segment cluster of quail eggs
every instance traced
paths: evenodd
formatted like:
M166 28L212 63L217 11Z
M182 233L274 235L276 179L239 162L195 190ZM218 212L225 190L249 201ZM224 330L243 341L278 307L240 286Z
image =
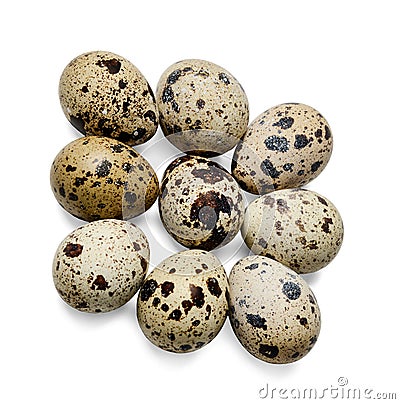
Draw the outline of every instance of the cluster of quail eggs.
M50 181L55 198L66 211L88 223L76 229L63 240L56 251L53 264L53 280L58 293L67 304L78 310L93 313L111 311L127 303L137 292L137 316L140 327L149 341L164 350L181 353L197 350L216 337L228 316L235 335L246 350L263 361L279 364L294 362L307 354L317 341L321 322L320 311L314 294L300 275L317 271L329 264L339 251L343 237L343 225L339 212L326 197L301 187L319 175L327 164L332 152L332 134L328 123L318 111L304 104L288 103L269 108L249 124L249 104L243 88L231 73L219 66L203 60L183 60L167 68L160 78L155 95L141 72L128 60L110 52L97 51L79 55L64 68L59 85L59 97L64 114L72 125L84 135L65 146L55 158L51 166ZM149 243L143 231L129 220L147 211L157 199L160 219L166 230L184 249L161 262L148 274L150 259ZM164 135L181 153L166 169L160 183L153 166L132 147L148 141L155 135L159 123ZM250 253L234 265L228 276L221 262L211 251L229 244L240 231ZM230 172L210 158L234 149ZM258 195L247 207L244 191Z

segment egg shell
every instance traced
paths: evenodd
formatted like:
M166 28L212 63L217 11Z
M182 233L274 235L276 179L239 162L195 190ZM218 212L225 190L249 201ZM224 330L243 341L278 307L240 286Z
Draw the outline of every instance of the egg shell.
M326 120L316 109L303 104L289 103L276 106L259 115L250 125L241 142L236 147L232 162L232 174L243 189L254 194L265 194L274 190L299 187L308 183L319 175L327 164L331 156L333 144L331 130Z
M159 185L157 177L152 167L143 157L132 148L112 139L94 136L76 139L63 148L56 157L51 167L50 181L53 192L57 200L64 209L73 215L83 220L90 221L108 218L123 219L129 219L139 215L149 208L157 199L159 191Z
M60 244L56 252L53 263L53 281L60 296L70 306L80 311L94 313L111 311L127 303L139 289L147 272L150 254L148 241L140 228L131 223L113 219L107 219L90 223L78 228L69 234Z
M335 258L342 244L344 231L341 217L335 206L326 198L312 191L303 189L289 189L276 191L258 198L251 203L247 208L241 232L246 244L254 253L272 258L289 267L299 273L309 273L314 272L326 266Z
M168 166L162 180L159 202L160 217L165 228L172 237L181 244L189 248L195 248L210 250L221 247L229 243L239 231L244 217L244 201L241 189L229 173L217 163L203 157L191 156L184 156L176 159Z
M158 111L153 93L147 81L140 71L128 60L111 52L96 51L83 54L72 60L66 67L61 76L59 84L59 98L65 116L76 129L85 135L97 135L115 138L131 146L143 143L151 138L156 132L158 125Z
M229 277L230 289L230 308L229 315L232 328L239 341L250 354L263 361L276 364L284 364L296 361L305 356L312 348L317 340L320 330L320 311L315 296L304 280L292 270L269 258L258 256L248 256L238 261L232 269Z
M139 324L145 336L154 344L160 348L171 352L180 353L190 352L198 349L209 343L218 334L224 323L227 315L229 290L228 281L224 268L216 256L208 252L197 250L189 250L180 252L169 257L161 263L149 274L140 290L137 303L137 316Z
M247 97L240 83L225 69L211 62L195 59L188 59L176 63L171 66L162 74L157 87L156 95L157 103L160 114L160 124L164 134L170 142L183 152L208 156L221 154L233 148L246 131L249 117L248 102Z

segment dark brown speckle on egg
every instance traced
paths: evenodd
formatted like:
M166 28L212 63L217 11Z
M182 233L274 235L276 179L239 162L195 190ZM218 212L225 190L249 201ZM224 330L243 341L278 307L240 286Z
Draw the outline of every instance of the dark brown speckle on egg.
M158 84L156 97L159 110L161 127L167 139L182 151L207 156L221 154L235 146L246 130L249 115L247 97L241 85L232 75L213 63L202 60L191 59L178 62L168 68L161 77Z
M144 283L141 290L140 295L137 305L137 316L140 327L147 338L154 344L163 349L178 353L189 352L199 349L210 341L217 335L224 323L228 310L228 293L223 294L222 290L229 290L228 280L224 269L218 259L211 253L201 250L188 250L172 255L159 264Z
M53 267L53 279L56 289L63 300L69 305L77 310L94 313L106 312L116 309L129 301L139 289L147 272L147 265L144 269L139 263L139 258L148 262L149 258L149 246L145 235L138 227L128 222L112 219L106 219L92 222L78 228L69 234L60 244L55 255ZM132 241L142 246L139 252L131 247Z
M61 76L59 86L59 95L62 108L67 118L76 129L85 135L87 134L114 138L124 142L131 146L143 143L148 140L155 134L158 124L158 111L153 94L147 81L140 71L126 59L110 52L97 51L88 53L78 56L67 65Z

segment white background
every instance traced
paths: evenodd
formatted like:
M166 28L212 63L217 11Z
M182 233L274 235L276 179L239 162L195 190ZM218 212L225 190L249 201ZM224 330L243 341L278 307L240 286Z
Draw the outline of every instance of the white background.
M5 403L139 403L261 402L257 392L268 383L271 388L336 387L338 377L347 377L350 387L370 388L377 392L400 392L398 379L399 344L398 339L399 303L399 213L398 186L400 134L399 93L399 15L396 1L188 1L74 1L61 2L40 0L4 3L1 13L0 113L1 125L1 268L0 287L1 313L0 402ZM228 322L213 342L195 353L178 355L161 351L146 340L138 326L135 314L136 298L114 313L95 315L83 314L69 308L58 296L52 283L51 264L56 247L65 236L82 222L69 216L57 204L49 186L49 171L52 160L61 148L78 136L63 116L58 99L58 80L63 68L73 58L86 50L111 50L129 59L142 71L154 89L161 74L170 64L185 58L203 58L225 67L241 82L249 98L251 120L268 108L283 102L302 102L317 108L330 122L334 139L334 152L326 170L308 187L329 198L341 212L345 226L344 244L337 258L326 268L307 279L316 295L322 312L322 328L319 340L310 354L295 364L282 366L266 364L250 356L235 339ZM152 251L152 262L157 261L157 251Z

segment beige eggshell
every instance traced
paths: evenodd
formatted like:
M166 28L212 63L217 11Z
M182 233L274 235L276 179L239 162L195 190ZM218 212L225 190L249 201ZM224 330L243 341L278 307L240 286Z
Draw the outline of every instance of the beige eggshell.
M147 272L150 254L148 242L145 235L138 227L131 223L112 219L108 219L89 223L71 232L60 244L56 252L53 263L53 278L55 286L61 298L70 306L81 311L94 313L111 311L127 303L139 289Z
M258 198L247 207L241 232L246 244L254 253L272 258L291 268L298 273L309 273L317 271L330 263L338 253L342 243L344 230L341 217L335 206L326 198L312 191L303 189L289 189L276 191Z
M96 51L83 54L72 60L65 68L61 76L59 84L59 98L65 116L76 129L85 135L95 135L111 137L130 145L138 145L150 139L156 132L158 125L158 111L153 93L147 81L141 72L128 60L111 52Z
M230 310L229 315L232 328L239 341L250 354L263 361L276 364L284 364L296 361L303 357L311 350L318 338L321 320L319 307L312 291L303 279L293 271L272 259L260 256L248 256L238 261L232 269L229 277L230 289Z
M154 344L160 348L169 351L179 353L190 352L198 349L209 343L218 334L224 323L227 315L229 290L228 281L224 268L217 258L211 253L198 250L181 251L169 257L157 266L147 277L139 293L137 304L137 316L139 324L145 336Z
M113 139L93 136L78 139L70 143L62 149L56 157L51 167L50 178L51 186L56 199L64 209L73 215L83 220L90 221L108 218L123 219L128 219L139 215L149 208L156 200L159 192L159 186L157 177L153 169L147 161L132 148Z
M223 153L234 147L246 131L249 116L247 96L239 82L225 69L208 61L193 59L188 59L176 63L169 67L162 75L157 86L156 97L160 115L160 124L166 138L179 149L184 152L209 156Z
M254 194L265 194L274 190L299 187L308 183L319 175L327 164L331 156L333 143L330 127L326 120L316 109L303 104L289 103L276 106L259 115L250 125L241 142L236 147L232 162L232 174L243 189Z
M171 163L164 174L161 186L161 195L159 199L159 210L161 219L165 228L172 237L181 244L189 248L198 248L206 250L210 250L221 247L229 243L239 231L244 215L244 201L240 187L228 172L218 164L204 157L184 156L176 159Z

